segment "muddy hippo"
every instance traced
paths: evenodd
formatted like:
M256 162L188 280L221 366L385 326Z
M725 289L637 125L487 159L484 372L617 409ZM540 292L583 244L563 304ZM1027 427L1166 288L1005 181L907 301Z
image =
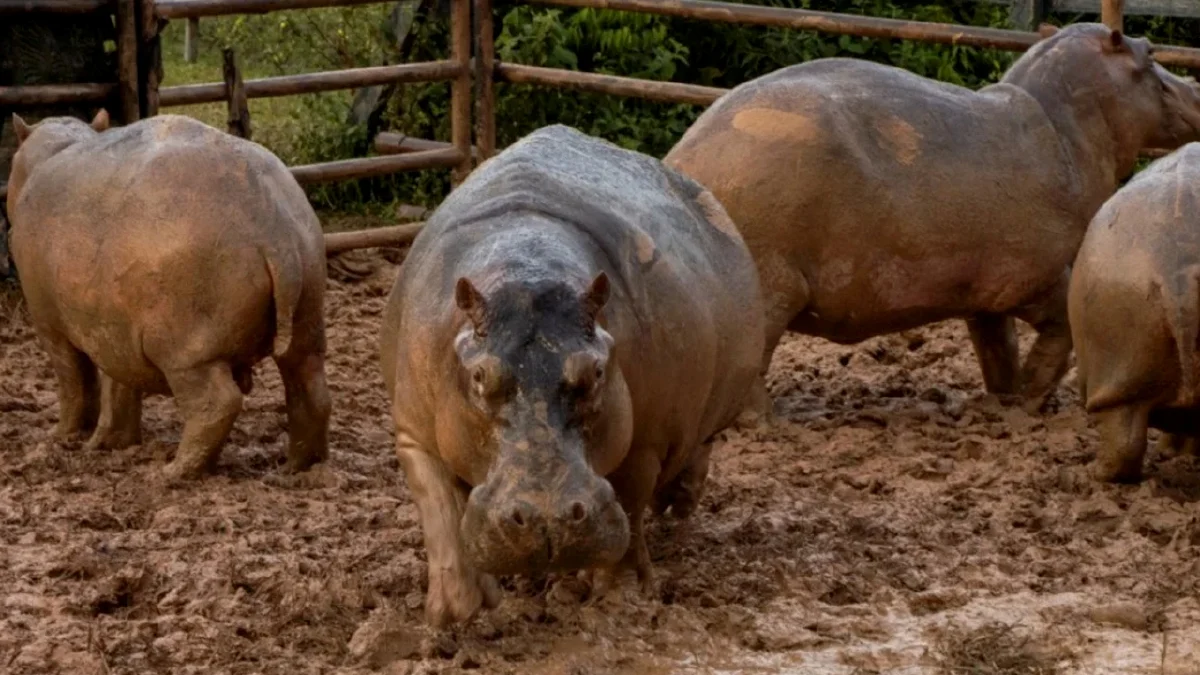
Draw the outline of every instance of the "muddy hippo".
M142 393L173 394L186 422L175 457L164 469L169 478L193 477L213 465L251 387L251 368L267 355L275 358L286 390L290 442L287 469L303 469L326 456L330 402L324 375L325 346L323 308L326 269L322 231L306 196L282 162L264 148L182 116L162 115L109 131L107 114L102 111L91 124L69 117L51 117L31 127L14 115L19 144L13 163L8 192L12 253L35 330L50 356L58 384L59 436L69 437L95 428L86 446L116 448L139 444Z
M893 67L847 58L820 59L784 68L734 88L704 112L663 160L708 187L727 209L756 260L766 308L765 370L784 331L790 330L848 344L946 319L965 317L988 392L1020 396L1028 409L1038 410L1065 373L1071 348L1066 309L1067 270L1093 214L1132 171L1141 148L1173 148L1200 137L1200 97L1192 82L1176 78L1153 61L1151 44L1091 22L1053 31L1017 60L1000 82L976 91L930 80ZM1034 325L1039 335L1019 373L1014 317Z
M642 528L646 507L685 518L697 504L707 474L711 436L735 420L757 375L763 344L761 303L754 264L730 219L709 192L650 157L623 149L560 125L537 130L479 167L431 216L403 264L389 298L381 339L381 362L394 416L398 456L420 513L430 565L426 615L435 626L466 620L499 600L493 575L582 570L598 594L611 587L620 571L633 567L645 590L653 575Z
M1090 224L1075 261L1069 288L1069 317L1076 353L1080 393L1088 412L1096 418L1102 439L1092 473L1099 481L1136 482L1141 478L1148 426L1168 432L1165 444L1195 447L1194 438L1200 434L1200 190L1200 143L1190 143L1142 171L1105 203Z

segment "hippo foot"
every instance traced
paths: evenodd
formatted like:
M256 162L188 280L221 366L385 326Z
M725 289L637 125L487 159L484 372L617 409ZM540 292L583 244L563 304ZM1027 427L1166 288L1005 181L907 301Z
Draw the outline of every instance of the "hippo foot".
M292 456L288 458L284 464L278 468L279 473L285 475L292 475L310 470L313 467L324 460L326 458L305 456L299 457Z
M474 618L481 608L491 609L497 607L501 598L499 585L493 576L477 572L471 569L464 573L449 569L438 570L431 567L429 574L429 588L426 598L426 617L430 624L438 628L444 628L453 623L464 623Z
M139 432L121 432L103 428L98 428L84 446L84 450L91 451L104 449L113 450L120 450L142 444Z
M608 595L613 589L619 585L621 575L631 568L635 569L638 582L638 587L641 594L645 596L654 596L656 581L652 563L650 562L649 555L644 545L640 547L645 554L640 556L634 547L629 552L634 554L633 560L629 554L617 565L585 570L579 576L590 586L589 601L599 601Z
M1122 484L1137 484L1142 481L1143 475L1140 458L1136 467L1130 463L1116 464L1109 462L1095 461L1090 471L1092 478L1099 482Z
M200 478L215 468L215 460L205 463L190 462L183 458L178 457L162 467L162 473L169 483L174 484Z

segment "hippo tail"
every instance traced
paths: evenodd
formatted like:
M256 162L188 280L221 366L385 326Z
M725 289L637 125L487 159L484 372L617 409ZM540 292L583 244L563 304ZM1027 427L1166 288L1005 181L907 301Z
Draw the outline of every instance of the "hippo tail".
M1196 298L1200 296L1200 269L1190 268L1183 272L1181 287L1167 294L1169 322L1172 335L1175 339L1175 352L1179 361L1179 404L1189 407L1195 404L1196 394L1196 376L1200 368L1200 359L1197 359L1197 348L1200 344L1200 315L1196 308Z
M276 358L281 357L288 352L292 343L294 315L299 302L302 290L302 279L300 275L286 273L287 268L295 269L299 267L298 260L291 265L280 259L281 250L275 249L266 251L264 256L272 284L276 327L273 345L273 354Z

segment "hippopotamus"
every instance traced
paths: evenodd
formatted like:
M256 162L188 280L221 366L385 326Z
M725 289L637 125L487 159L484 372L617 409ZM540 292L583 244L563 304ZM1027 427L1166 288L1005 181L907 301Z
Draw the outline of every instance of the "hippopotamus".
M1080 395L1100 430L1100 445L1091 473L1097 480L1108 482L1136 482L1141 479L1148 427L1165 431L1164 444L1195 448L1195 439L1200 433L1200 263L1200 143L1190 143L1140 172L1103 205L1089 226L1073 266L1068 295L1069 319L1075 348Z
M50 117L31 127L14 115L19 145L13 160L8 195L12 253L34 329L50 358L58 384L59 418L56 433L66 439L91 431L86 448L118 448L139 444L142 394L172 394L186 422L173 460L163 468L168 479L194 478L213 466L251 388L253 365L270 355L277 364L285 387L290 443L285 471L302 470L326 457L330 400L324 373L325 342L323 308L326 277L323 235L314 210L285 165L262 146L227 134L184 116L161 115L109 130L107 113L102 110L90 124L72 117Z
M1015 62L998 83L974 90L925 78L894 67L848 58L826 58L786 67L731 89L700 116L663 160L706 186L725 205L756 261L766 308L764 372L782 335L788 330L846 344L954 318L965 318L987 391L1036 413L1064 376L1072 347L1065 306L1069 269L1092 215L1134 169L1140 151L1148 146L1169 149L1200 138L1200 97L1193 83L1173 75L1154 62L1152 44L1096 23L1080 23L1058 30L1044 28L1042 39ZM1038 335L1021 369L1013 317L1033 325Z
M761 298L752 258L727 214L708 191L654 159L556 124L535 131L478 167L431 215L401 267L387 303L380 342L383 374L392 404L397 454L420 514L428 557L427 619L436 626L465 621L499 602L495 575L580 573L597 597L619 583L619 574L633 567L645 593L654 581L642 523L646 508L686 519L702 496L713 435L735 422L757 375L763 343Z

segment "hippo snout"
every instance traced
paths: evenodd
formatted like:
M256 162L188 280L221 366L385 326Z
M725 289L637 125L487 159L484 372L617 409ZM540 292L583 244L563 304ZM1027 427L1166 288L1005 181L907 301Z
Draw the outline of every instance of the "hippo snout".
M609 482L586 468L563 480L534 482L529 476L509 471L497 472L496 478L472 489L462 521L462 534L467 553L479 570L493 574L517 574L573 570L591 566L613 564L622 558L629 544L628 520Z

